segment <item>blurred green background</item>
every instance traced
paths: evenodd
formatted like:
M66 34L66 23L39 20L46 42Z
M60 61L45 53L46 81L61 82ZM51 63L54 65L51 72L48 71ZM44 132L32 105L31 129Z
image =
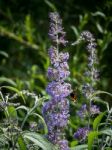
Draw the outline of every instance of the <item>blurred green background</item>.
M49 65L48 49L51 43L48 36L49 25L49 21L48 14L53 11L58 11L63 21L63 26L67 34L66 37L69 42L68 46L60 50L64 51L68 51L70 54L69 65L71 74L68 80L72 85L73 89L77 88L78 92L78 105L74 107L74 105L71 101L71 107L70 111L71 115L70 128L65 132L69 132L69 139L72 140L73 133L77 128L80 123L80 119L75 116L75 108L80 106L80 104L85 99L81 96L81 92L80 90L82 85L85 80L84 72L87 67L87 51L85 47L84 43L74 47L70 44L79 38L81 32L85 30L89 30L93 34L96 39L97 43L97 51L99 62L98 68L100 71L100 79L97 85L97 89L105 91L112 92L112 14L111 16L112 8L112 0L60 0L0 0L0 86L9 85L14 87L20 90L25 90L33 91L37 94L44 95L46 86L48 81L46 75L47 69ZM111 106L111 101L109 97L103 94L102 99L108 102ZM82 125L87 123L83 122L82 121Z

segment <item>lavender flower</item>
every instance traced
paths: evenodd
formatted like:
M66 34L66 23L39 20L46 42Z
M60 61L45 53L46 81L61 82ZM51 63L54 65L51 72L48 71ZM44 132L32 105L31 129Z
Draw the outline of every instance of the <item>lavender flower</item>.
M87 46L86 48L89 54L88 59L88 67L86 72L85 70L84 76L85 74L88 78L87 82L83 84L82 88L82 92L86 98L89 102L89 106L85 105L87 104L82 105L81 109L76 113L80 116L79 117L83 118L87 117L88 119L88 128L82 128L78 129L76 133L74 135L75 138L79 140L85 140L87 135L89 131L90 123L90 117L96 114L99 114L100 112L99 107L97 105L93 105L92 102L93 98L92 98L94 91L95 93L95 87L97 79L98 81L99 72L96 68L96 66L98 62L96 54L96 43L94 38L92 34L88 31L83 31L85 32L82 32L80 37L79 40L78 40L74 43L72 43L72 45L79 44L82 40L87 42Z
M69 150L68 143L68 142L65 138L64 128L66 127L68 121L69 113L69 102L66 98L71 92L71 86L69 83L65 83L64 81L69 75L70 74L69 69L67 62L69 58L69 54L67 53L65 53L59 52L59 47L60 45L64 45L64 47L67 43L67 41L63 38L65 37L65 33L63 30L62 25L62 21L60 18L59 14L56 12L54 13L50 13L50 26L49 35L54 44L50 47L48 52L50 59L51 65L53 65L49 67L47 73L48 79L52 82L48 83L48 84L46 88L47 93L51 96L51 100L50 100L44 104L42 111L42 113L48 128L48 133L46 136L52 143L57 144L60 148L60 150Z
M90 107L90 110L88 110L89 108L88 109L86 104L85 104L83 105L82 106L80 109L77 113L80 118L84 118L89 116L89 115L92 116L96 114L99 114L100 112L100 110L98 106L97 105L93 105L93 103ZM89 113L90 114L88 114L88 113Z
M3 101L1 101L0 104L0 109L3 110L7 107L9 106L13 106L16 107L20 105L20 103L14 103Z
M90 83L86 83L84 84L83 84L82 88L82 92L84 96L88 99L94 92L94 90Z
M94 87L96 83L96 80L97 82L99 76L99 72L96 68L96 65L98 62L96 54L96 43L94 38L92 34L88 31L85 31L81 33L81 37L80 37L81 39L86 41L88 42L87 46L88 54L89 52L88 61L88 71L85 72L85 74L88 78L89 76L90 82L87 83L83 85L83 92L86 98L92 97L91 96L94 92Z
M93 105L93 103L90 108L90 111L91 115L99 114L100 112L100 110L98 106L97 105Z
M37 125L37 123L35 122L30 122L30 130L33 131L37 131L38 130Z
M74 134L74 138L80 141L84 141L86 138L90 130L89 128L85 127L83 128L79 128Z
M66 83L62 81L51 81L53 82L49 83L46 89L47 93L53 97L56 98L62 98L67 97L70 93L71 87L69 83Z
M68 145L68 141L66 140L60 140L59 143L61 150L66 150L64 149L69 150Z
M80 38L75 42L71 44L74 45L79 44L82 40L87 42L87 46L86 49L87 49L89 54L88 59L88 69L89 70L85 71L84 75L86 75L90 80L90 82L84 84L82 88L83 93L86 98L88 99L94 92L94 87L99 77L99 72L96 68L96 66L98 63L98 61L96 53L96 45L97 45L95 41L95 39L92 34L88 31L83 31L81 34Z
M65 45L69 42L64 39L65 38L65 34L67 34L63 31L62 24L62 20L60 18L59 14L56 12L52 13L49 14L49 15L51 23L50 21L50 24L49 35L52 41L57 44L61 44L65 46Z
M84 106L83 104L81 108L77 113L77 115L81 118L82 118L86 117L88 112L87 111L87 105L85 103Z

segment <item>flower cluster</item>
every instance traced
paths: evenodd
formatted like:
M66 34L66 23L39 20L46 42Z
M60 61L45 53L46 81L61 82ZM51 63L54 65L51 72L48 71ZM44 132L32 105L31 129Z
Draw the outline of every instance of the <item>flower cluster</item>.
M69 58L69 55L66 51L65 53L59 52L59 46L61 45L65 46L67 43L67 41L63 38L65 37L65 33L63 30L62 25L62 21L60 18L59 14L56 12L52 13L51 12L49 16L50 18L50 26L49 35L52 41L53 41L53 45L50 47L48 52L50 59L51 65L48 69L47 73L48 79L52 82L48 83L48 84L46 88L47 93L51 96L51 100L50 100L44 104L42 111L42 113L48 128L48 133L46 136L52 143L57 144L60 148L60 150L69 150L68 143L67 139L66 141L65 138L64 129L66 126L68 121L69 113L69 101L65 98L70 94L71 90L71 86L70 84L65 82L64 80L68 77L70 73L69 71L69 67L67 63L67 62Z
M101 113L100 112L100 110L98 106L97 105L93 105L93 103L90 107L90 111L88 110L87 105L88 104L83 104L79 111L77 113L80 118L84 118L89 116L87 115L93 116L93 115ZM89 113L90 114L88 114L88 113Z
M80 141L84 141L86 138L90 130L88 127L83 127L85 128L79 128L74 134L74 138Z

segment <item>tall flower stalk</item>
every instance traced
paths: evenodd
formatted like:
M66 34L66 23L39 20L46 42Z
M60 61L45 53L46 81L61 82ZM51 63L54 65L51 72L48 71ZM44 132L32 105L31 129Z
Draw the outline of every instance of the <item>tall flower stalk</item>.
M89 54L88 57L88 68L86 72L85 73L86 76L90 79L89 82L84 84L83 87L83 92L84 96L88 99L92 96L95 91L94 87L95 87L96 82L98 79L99 73L97 69L96 70L96 66L98 62L96 52L97 54L96 47L96 43L94 38L92 34L88 31L84 31L83 33L82 31L81 38L81 39L87 42L88 42L87 45L87 47L86 47Z
M65 137L64 129L67 125L69 114L69 102L66 97L70 94L71 90L71 86L70 84L65 82L65 80L69 75L70 74L69 69L67 62L69 58L69 54L67 52L63 53L64 52L59 52L60 46L66 46L66 45L68 41L65 40L65 33L63 30L62 25L62 21L60 18L59 14L56 12L49 14L50 22L49 36L53 43L49 49L48 52L50 59L51 65L48 69L47 74L49 81L50 79L50 84L49 82L46 89L47 93L51 96L51 99L47 102L44 105L42 110L43 116L47 125L48 129L48 133L46 136L50 142L51 141L53 144L57 144L59 146L60 150L69 150L68 143L68 142L65 138Z
M79 116L80 117L84 119L84 118L88 118L88 123L87 127L82 128L78 129L76 133L74 134L74 138L78 139L79 140L80 138L80 141L85 140L88 133L90 129L90 120L93 115L101 113L100 112L99 108L98 106L93 104L93 99L92 95L94 94L95 90L96 81L98 80L99 73L97 69L96 70L96 66L98 62L96 52L96 43L94 38L92 34L88 31L83 31L85 32L82 32L80 37L79 40L78 40L74 43L72 45L78 44L82 41L86 41L87 42L87 46L86 48L88 52L89 56L88 54L88 66L87 71L84 72L85 76L87 76L88 80L87 82L83 84L82 89L82 91L85 97L88 101L87 103L90 105L84 104L83 104L81 108L77 113Z

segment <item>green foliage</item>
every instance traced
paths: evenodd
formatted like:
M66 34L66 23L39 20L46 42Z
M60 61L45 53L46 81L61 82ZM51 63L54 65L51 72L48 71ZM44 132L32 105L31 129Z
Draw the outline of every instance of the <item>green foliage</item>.
M75 104L70 101L70 117L69 126L66 130L66 135L72 150L94 149L101 146L101 139L105 145L103 145L106 150L110 150L109 145L112 136L111 129L112 123L111 118L112 114L111 110L112 104L112 93L111 95L112 87L112 62L111 64L112 54L111 50L112 44L112 17L111 13L112 7L112 1L110 0L100 2L97 0L88 1L66 0L59 1L49 0L33 0L23 1L11 0L6 2L1 0L0 3L0 91L2 94L0 97L0 104L5 101L6 107L0 106L0 149L6 150L10 148L14 141L18 149L23 150L30 149L29 147L33 145L33 149L39 149L39 145L42 149L51 150L52 145L42 136L48 132L45 122L42 116L41 110L44 100L49 99L46 95L45 89L47 82L46 72L49 65L48 50L50 43L48 39L48 27L49 29L48 13L52 11L58 11L63 19L63 25L67 34L67 38L69 42L68 47L63 51L68 51L70 55L69 63L71 75L69 79L67 79L72 85L73 89L77 89L77 103ZM84 126L87 124L87 120L83 120L77 117L77 112L82 104L86 101L82 94L81 88L84 81L88 79L83 74L86 69L87 63L87 53L84 43L77 45L74 47L70 45L79 38L80 34L84 30L88 30L93 33L98 45L97 48L99 63L98 67L100 71L100 79L97 88L100 91L96 91L90 98L91 99L100 106L101 113L90 120L90 125L93 129L88 136L88 141L81 143L73 139L73 135L79 126ZM30 122L35 121L40 128L34 132L28 131ZM36 101L34 97L24 94L23 90L28 90L30 93L35 92L38 97L39 101ZM10 132L9 129L13 129L17 132ZM10 145L10 138L13 141ZM16 139L16 134L19 137ZM108 144L105 143L106 139Z
M25 104L25 100L23 96L19 91L17 88L10 86L3 86L0 88L5 88L15 92L16 93L20 96L21 96Z
M86 150L88 147L88 145L84 144L83 145L79 145L74 147L75 148L71 148L71 150Z
M47 0L45 0L45 3L50 7L52 11L57 11L57 10L54 4Z
M105 134L111 136L112 136L112 130L110 129L106 129L99 132L102 134Z
M47 98L43 97L40 98L33 93L27 92L29 91L18 92L18 90L14 88L9 88L9 85L8 88L9 89L16 92L12 97L4 97L4 95L0 92L1 103L2 102L3 102L3 106L2 103L0 105L2 106L2 111L3 111L5 116L4 119L5 119L2 123L0 127L0 148L1 146L4 150L6 148L4 147L11 148L11 146L14 150L16 147L20 149L21 150L27 150L29 145L29 148L32 144L33 145L39 148L40 147L46 150L51 148L55 149L55 147L47 141L45 140L44 135L40 134L37 133L29 130L29 132L27 131L29 128L33 131L33 127L30 127L30 116L35 117L36 115L36 119L42 123L40 124L44 126L43 127L41 133L47 134L47 128L44 120L42 116L38 114L36 110L39 108L43 100ZM24 105L22 105L14 103L8 102L11 100L21 97L21 95L24 95L25 98L28 98L29 95L34 102L33 106L29 108ZM24 111L26 112L23 117L21 115ZM26 122L28 122L28 127L26 127ZM34 130L37 131L37 129Z
M98 128L98 126L106 112L103 112L99 114L95 119L93 123L93 130L97 130Z
M56 150L57 148L47 141L46 138L39 134L30 132L26 132L25 134L24 132L24 139L26 139L33 142L35 146L36 145L40 147L44 150L49 150L47 149L52 150Z
M12 80L8 78L4 77L0 77L0 82L2 82L0 83L5 82L13 86L16 86L16 83Z
M7 53L3 51L0 50L0 55L2 55L7 58L9 57Z
M96 131L91 131L88 135L88 150L92 150L94 143L94 139L100 134Z
M18 137L18 141L19 149L22 150L27 150L27 149L26 145L22 136L21 135Z

